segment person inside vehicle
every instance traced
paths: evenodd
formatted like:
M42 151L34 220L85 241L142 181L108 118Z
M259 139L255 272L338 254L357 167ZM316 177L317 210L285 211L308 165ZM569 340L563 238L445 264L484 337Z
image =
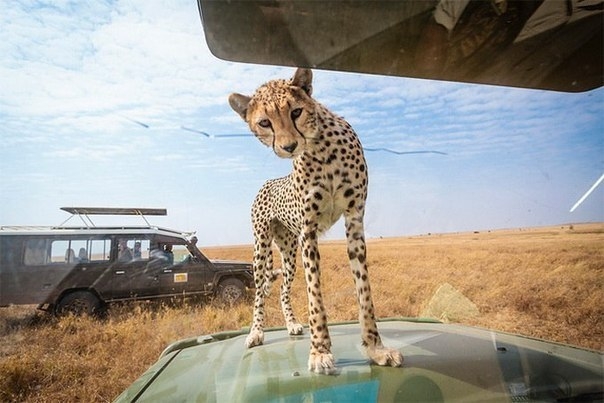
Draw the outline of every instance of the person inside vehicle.
M139 260L142 259L141 244L141 242L140 241L136 241L134 245L133 253L133 257L135 260Z
M167 260L168 264L172 265L174 261L174 257L171 244L166 244L164 248L164 254Z
M118 248L118 261L123 262L127 262L132 260L133 259L133 255L131 250L127 245L127 240L123 239L119 241Z
M569 36L568 32L579 29L582 36L598 35L595 30L599 19L601 21L604 4L603 0L492 0L488 1L470 0L440 0L437 5L428 23L421 33L415 56L415 66L417 73L427 77L435 77L443 74L450 79L465 79L481 77L488 77L489 81L496 83L501 71L517 72L521 76L515 76L515 82L529 84L535 77L527 71L541 72L542 68L531 68L532 65L553 64L565 58L564 54L559 54L559 49L552 55L543 45ZM584 21L582 25L590 28L579 28L575 23L580 20ZM573 43L574 50L580 48L582 41ZM562 32L562 27L568 30Z
M78 257L78 261L82 263L83 262L88 262L87 252L86 249L82 247L82 248L79 249Z
M446 73L452 76L475 75L489 66L497 54L513 42L527 21L543 0L493 0L489 1L453 0L440 0L437 5L430 20L421 34L415 61L418 72L428 76L433 76Z
M65 255L65 262L69 263L73 263L76 262L76 258L75 253L73 249L67 249Z
M196 262L200 261L199 260L198 256L199 250L196 245L199 239L195 236L193 236L186 245L187 250L189 251L190 255L187 257L188 261Z

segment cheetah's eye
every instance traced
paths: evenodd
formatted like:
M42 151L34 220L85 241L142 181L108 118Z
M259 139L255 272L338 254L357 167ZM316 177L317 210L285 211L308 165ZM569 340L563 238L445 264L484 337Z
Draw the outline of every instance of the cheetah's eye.
M258 123L258 125L264 128L269 128L271 127L271 123L269 119L261 119Z
M297 108L291 111L291 118L295 120L297 118L301 115L302 111L302 109L301 108Z

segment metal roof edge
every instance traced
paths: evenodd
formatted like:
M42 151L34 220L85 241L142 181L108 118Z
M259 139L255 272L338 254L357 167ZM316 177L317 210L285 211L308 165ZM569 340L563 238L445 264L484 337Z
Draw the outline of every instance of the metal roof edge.
M58 226L12 226L0 226L0 235L47 235L51 233L59 234L63 233L78 234L82 235L101 232L116 233L130 231L149 231L157 233L162 232L185 237L192 236L196 231L184 231L155 226L112 226L92 227L74 226L76 227Z

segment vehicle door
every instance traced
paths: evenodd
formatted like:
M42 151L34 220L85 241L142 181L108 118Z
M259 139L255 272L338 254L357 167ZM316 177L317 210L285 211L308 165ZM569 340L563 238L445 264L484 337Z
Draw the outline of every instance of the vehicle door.
M173 255L173 262L165 266L160 272L160 293L167 295L202 294L212 290L214 273L211 269L211 264L206 261L201 261L190 253L187 247L186 241L178 239L177 243L171 244L171 248Z
M105 291L112 299L123 299L155 297L158 292L158 279L157 274L148 270L148 266L150 261L150 242L147 237L139 235L132 235L130 236L122 236L113 238L112 250L111 280L109 289Z

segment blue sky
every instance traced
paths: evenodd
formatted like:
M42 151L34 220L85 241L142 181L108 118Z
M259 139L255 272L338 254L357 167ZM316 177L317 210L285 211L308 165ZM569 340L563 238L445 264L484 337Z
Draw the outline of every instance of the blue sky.
M157 225L198 232L201 245L216 245L252 243L249 208L264 180L288 174L292 161L280 160L253 138L208 138L184 127L215 134L249 133L246 125L228 106L227 97L230 92L250 93L268 79L291 77L294 69L231 63L213 58L206 45L195 1L146 2L136 0L96 2L4 2L0 20L0 225L58 225L70 216L58 209L64 206L166 207L169 216L151 219ZM447 154L396 155L383 152L366 152L370 176L370 191L366 214L366 230L369 237L525 227L604 220L604 186L600 186L571 214L570 208L604 172L604 90L574 94L320 71L315 71L314 97L351 123L366 147L409 151L436 150ZM340 223L326 237L339 238L343 234ZM122 219L120 223L141 224L140 220ZM118 223L102 216L96 223Z

